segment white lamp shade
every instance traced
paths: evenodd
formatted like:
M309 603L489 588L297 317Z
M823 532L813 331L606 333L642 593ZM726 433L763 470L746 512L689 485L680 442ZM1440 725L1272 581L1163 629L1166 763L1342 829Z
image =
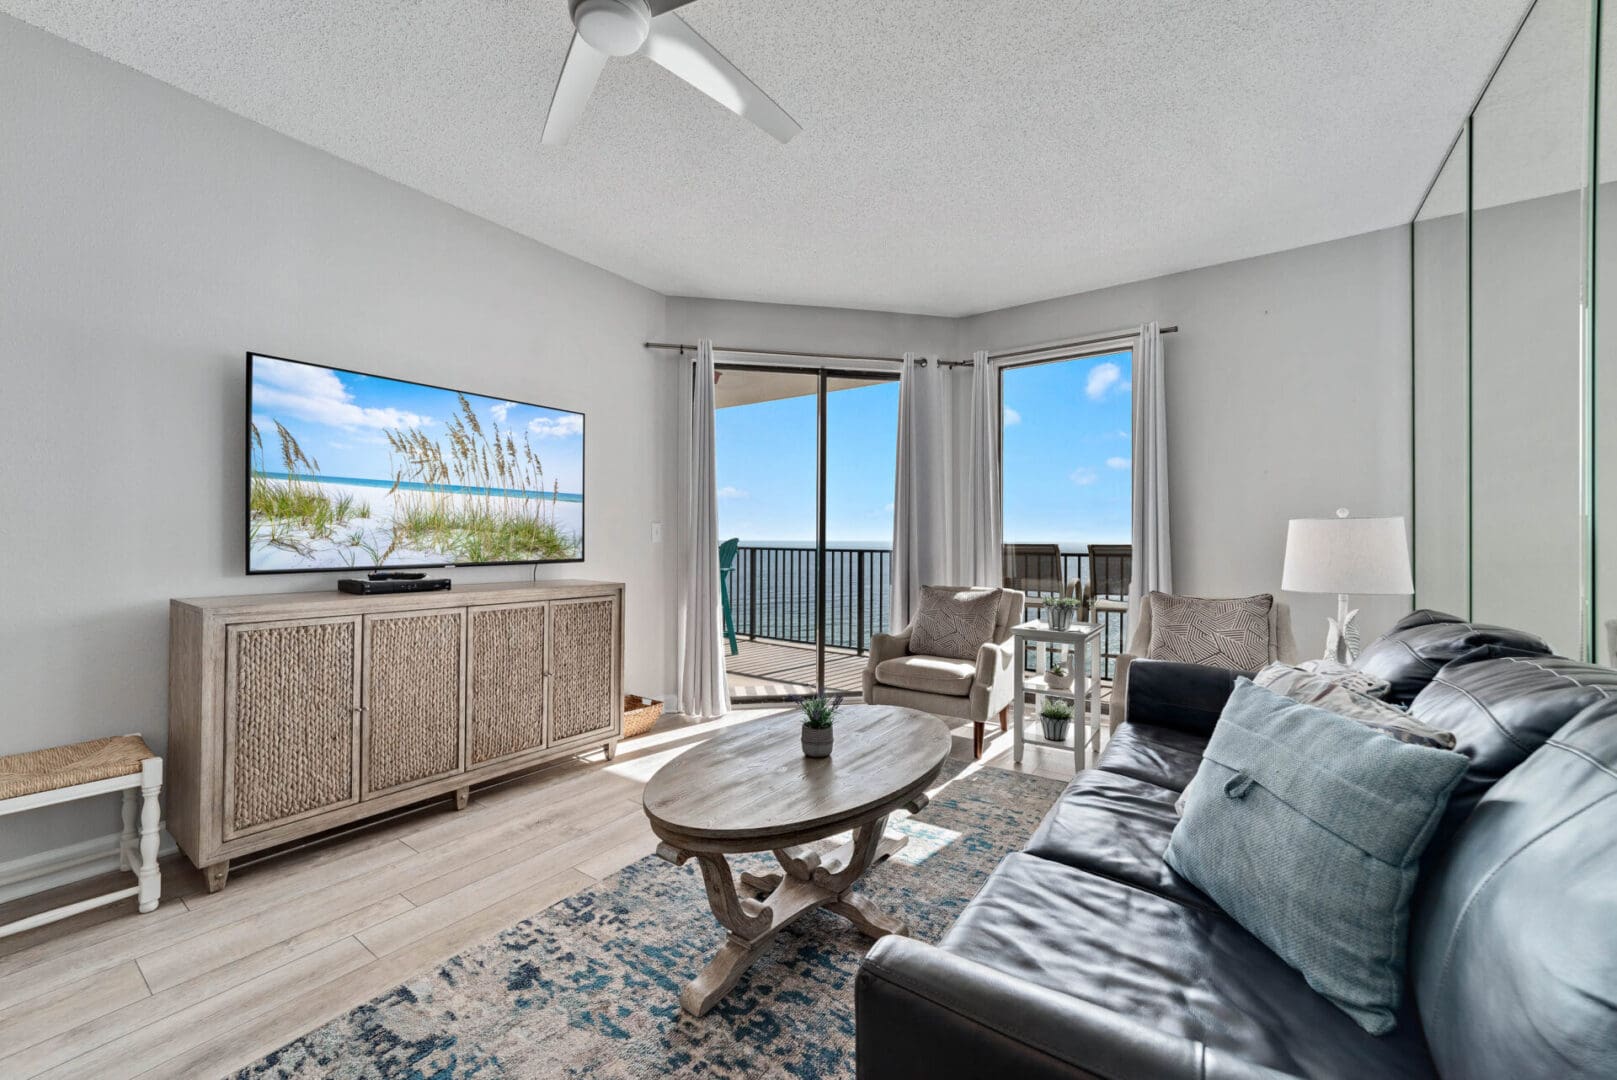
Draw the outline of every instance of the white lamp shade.
M1289 523L1282 583L1283 590L1306 593L1412 595L1413 584L1404 517L1375 518L1292 519Z

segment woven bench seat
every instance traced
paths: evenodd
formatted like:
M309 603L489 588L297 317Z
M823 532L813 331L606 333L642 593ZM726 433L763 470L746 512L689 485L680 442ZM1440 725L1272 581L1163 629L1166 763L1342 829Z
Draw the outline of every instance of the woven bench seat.
M140 773L143 761L156 756L139 735L122 735L0 757L0 800L12 798Z
M0 939L133 896L141 913L157 909L161 888L157 857L160 840L160 796L164 764L139 735L130 734L0 757L0 818L77 800L122 794L122 826L116 850L118 869L135 873L136 884L52 908L0 926Z

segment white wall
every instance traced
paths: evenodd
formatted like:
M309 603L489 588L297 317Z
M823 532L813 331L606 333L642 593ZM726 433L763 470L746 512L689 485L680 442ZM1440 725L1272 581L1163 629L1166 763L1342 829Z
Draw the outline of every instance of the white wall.
M650 545L650 521L673 522L674 366L640 345L663 331L665 302L661 296L263 128L13 20L0 16L0 516L0 544L8 573L0 620L0 754L135 730L161 752L166 732L167 600L174 596L332 588L334 575L246 578L243 573L244 351L249 349L582 410L587 413L587 562L539 569L540 577L585 576L627 581L627 683L631 690L662 695L672 688L672 544ZM0 862L116 830L112 801L92 808L7 819L0 833ZM454 572L457 581L528 577L524 567Z
M1326 515L1345 505L1357 516L1410 514L1410 278L1408 232L1401 228L972 317L961 321L958 351L1008 349L1112 330L1154 319L1181 331L1164 339L1167 369L1170 481L1175 590L1203 596L1233 596L1279 590L1287 518ZM1288 594L1303 656L1319 655L1335 598ZM1410 606L1407 598L1364 598L1360 620L1367 637L1381 632Z
M668 340L690 344L705 336L720 345L789 350L815 350L847 355L900 356L909 350L925 355L951 356L955 346L958 320L945 317L696 298L675 297L668 300L667 319Z

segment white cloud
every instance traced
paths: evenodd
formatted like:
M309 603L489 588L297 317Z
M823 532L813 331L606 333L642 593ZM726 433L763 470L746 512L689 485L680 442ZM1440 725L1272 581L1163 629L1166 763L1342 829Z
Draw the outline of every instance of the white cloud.
M1003 426L1013 426L1021 422L1021 418L1020 413L1007 405L1004 409Z
M747 492L732 486L727 485L718 489L717 496L722 499L743 499L748 497Z
M562 438L583 435L583 417L578 414L563 414L555 417L536 417L528 422L528 431L541 438Z
M1096 482L1098 476L1095 470L1087 468L1077 468L1070 475L1071 481L1076 485L1083 486L1087 486Z
M1121 380L1122 374L1121 368L1114 362L1106 361L1096 365L1089 371L1086 387L1087 396L1094 400L1100 400Z
M504 401L491 407L490 411L497 423L504 425L507 421L507 417L510 409L517 406L518 403L508 401Z
M279 410L299 419L350 430L370 428L423 427L433 424L431 418L392 408L362 407L354 403L353 398L334 371L306 365L262 358L254 362L253 404L257 409Z
M1131 462L1129 458L1113 456L1107 459L1106 464L1110 469L1125 470L1131 468Z

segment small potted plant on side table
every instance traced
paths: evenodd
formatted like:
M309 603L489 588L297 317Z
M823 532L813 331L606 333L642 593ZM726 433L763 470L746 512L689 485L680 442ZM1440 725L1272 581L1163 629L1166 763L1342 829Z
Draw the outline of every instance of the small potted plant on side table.
M1046 602L1045 607L1046 619L1050 630L1063 631L1069 629L1077 615L1081 605L1077 599L1072 597L1059 597Z
M805 756L811 758L822 758L830 756L833 748L834 718L841 704L841 697L807 696L797 700L803 716L801 732L802 749Z
M1070 691L1074 684L1074 677L1063 661L1056 661L1050 664L1045 674L1045 682L1049 689L1059 691Z
M1045 738L1052 742L1061 742L1065 740L1068 726L1074 716L1072 706L1064 700L1051 698L1044 700L1040 710L1041 725Z

